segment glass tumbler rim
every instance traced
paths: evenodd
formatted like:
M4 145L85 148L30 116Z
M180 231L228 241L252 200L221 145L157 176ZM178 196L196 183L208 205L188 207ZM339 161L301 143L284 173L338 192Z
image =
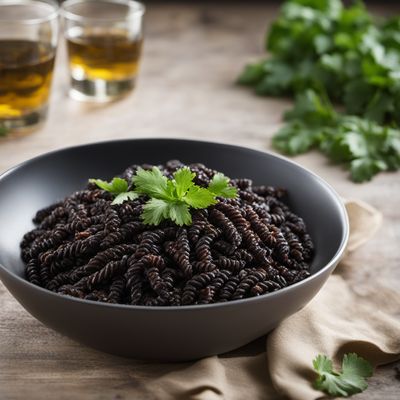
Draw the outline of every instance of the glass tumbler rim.
M42 17L36 17L16 18L12 18L5 20L1 20L1 23L7 24L12 23L16 23L26 25L32 25L44 23L49 22L53 20L58 19L59 15L60 8L58 4L55 0L2 0L0 3L0 11L2 6L8 6L30 4L34 5L35 3L40 4L46 4L53 8L48 14Z
M141 17L145 12L146 8L144 4L138 1L134 0L67 0L62 3L60 9L60 13L63 18L68 20L77 21L95 21L104 22L111 21L109 22L123 20L138 16ZM129 11L125 17L115 17L111 16L107 17L83 16L73 12L66 9L68 6L72 6L77 4L92 3L99 3L100 2L114 4L125 5L129 7Z

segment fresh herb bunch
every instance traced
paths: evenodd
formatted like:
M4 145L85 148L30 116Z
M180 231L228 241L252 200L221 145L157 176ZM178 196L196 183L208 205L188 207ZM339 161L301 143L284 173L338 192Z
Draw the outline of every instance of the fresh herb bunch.
M239 78L239 83L254 87L257 94L273 96L296 95L298 100L294 109L284 117L288 123L278 134L272 143L280 150L292 155L304 152L315 146L321 148L335 161L350 164L352 179L359 182L371 179L378 171L398 169L400 165L400 132L397 128L400 123L400 17L379 22L370 15L360 0L346 8L340 0L290 0L285 2L276 21L272 25L266 39L266 49L272 56L257 63L248 65ZM347 117L335 112L330 102L344 106L345 113L362 118ZM348 145L330 147L332 143L351 143L349 151ZM390 144L385 142L388 134ZM355 127L357 136L352 135Z
M314 387L332 396L337 396L346 397L364 391L368 386L365 378L371 377L373 370L371 365L366 360L354 353L344 354L342 365L342 370L340 373L333 370L333 365L331 360L324 355L318 355L313 361L313 366L318 375L318 376L314 383Z
M361 182L369 180L380 171L393 170L400 168L400 130L382 126L361 117L345 115L336 112L327 98L318 95L315 91L309 89L297 95L294 108L283 116L287 123L273 138L273 145L281 151L291 155L302 153L314 147L318 148L336 163L346 163L349 167L352 180L356 182Z
M142 218L145 224L154 225L158 225L163 221L168 219L179 225L190 225L192 220L190 209L204 209L218 202L217 197L226 198L235 198L237 195L237 189L229 184L229 179L221 173L216 173L213 177L207 188L196 185L194 181L196 174L187 167L180 168L173 175L173 179L169 179L163 175L158 167L154 167L150 170L145 170L139 167L136 173L132 178L133 189L129 191L129 184L125 179L119 178L113 178L111 182L107 182L99 179L90 179L89 182L95 184L100 188L110 193L115 197L112 204L120 204L128 200L133 200L144 195L149 197L143 208Z

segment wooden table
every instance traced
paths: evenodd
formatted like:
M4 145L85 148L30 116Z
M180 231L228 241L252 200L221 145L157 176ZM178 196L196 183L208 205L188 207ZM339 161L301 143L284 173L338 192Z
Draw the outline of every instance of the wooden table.
M191 4L150 4L146 17L146 39L139 83L134 94L116 103L95 106L76 102L67 97L67 78L64 47L60 47L58 57L49 118L45 126L28 136L11 137L0 140L0 173L15 164L47 151L66 146L109 139L131 137L188 137L222 141L264 149L270 149L270 139L281 123L281 114L289 105L288 101L257 97L245 89L232 84L246 61L260 57L263 52L263 39L266 26L276 14L277 6L259 3L193 3ZM131 361L105 355L79 345L46 328L27 314L0 283L0 400L23 399L128 399L130 385L141 385L130 378ZM400 173L380 174L373 182L360 185L350 182L345 171L331 164L317 152L295 157L297 162L315 171L336 188L343 197L363 199L384 213L384 226L372 242L351 256L351 260L357 267L348 272L348 279L354 284L355 290L367 292L369 286L376 279L392 288L399 288L400 276L398 243L400 239ZM379 368L370 382L370 387L359 399L398 399L400 386L400 363ZM378 12L399 12L400 4L384 8L375 7ZM400 312L400 303L396 309Z

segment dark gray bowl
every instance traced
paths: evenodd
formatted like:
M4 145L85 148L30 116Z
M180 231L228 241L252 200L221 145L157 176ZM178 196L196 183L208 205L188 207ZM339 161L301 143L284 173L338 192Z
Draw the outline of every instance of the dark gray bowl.
M174 361L193 359L226 352L239 347L267 333L282 320L302 308L315 296L337 264L347 243L349 229L346 211L338 195L322 179L294 163L273 154L225 144L185 140L163 139L142 139L104 142L63 149L34 158L4 173L0 178L0 279L27 311L46 325L77 341L103 351L128 357ZM24 233L33 227L31 220L36 211L82 188L90 177L111 178L133 163L160 163L177 158L186 163L201 162L232 177L250 177L257 184L265 184L288 188L288 202L295 212L304 218L315 244L316 252L310 277L285 289L258 297L218 304L175 307L149 307L105 304L59 295L31 284L24 279L24 266L20 258L19 243Z

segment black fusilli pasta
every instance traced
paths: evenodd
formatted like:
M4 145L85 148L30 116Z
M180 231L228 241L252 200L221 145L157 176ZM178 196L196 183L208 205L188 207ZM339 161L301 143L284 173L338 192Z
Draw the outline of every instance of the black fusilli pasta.
M113 197L93 184L89 183L86 189L73 194L64 200L37 212L33 220L37 227L24 235L21 244L21 257L26 264L25 277L32 283L58 293L83 299L112 303L153 306L173 306L216 303L256 296L275 291L309 277L309 267L313 254L313 243L303 220L291 211L283 201L285 190L266 186L253 186L251 179L232 179L231 184L238 188L238 197L234 199L219 199L218 203L206 209L192 210L192 225L180 227L167 220L156 226L145 225L140 218L146 199L142 197L112 206ZM195 183L206 187L216 172L200 164L192 164L188 167L196 173ZM176 170L185 165L173 159L158 168L170 178ZM133 165L125 170L120 176L130 181L139 166ZM140 166L149 169L151 165Z

